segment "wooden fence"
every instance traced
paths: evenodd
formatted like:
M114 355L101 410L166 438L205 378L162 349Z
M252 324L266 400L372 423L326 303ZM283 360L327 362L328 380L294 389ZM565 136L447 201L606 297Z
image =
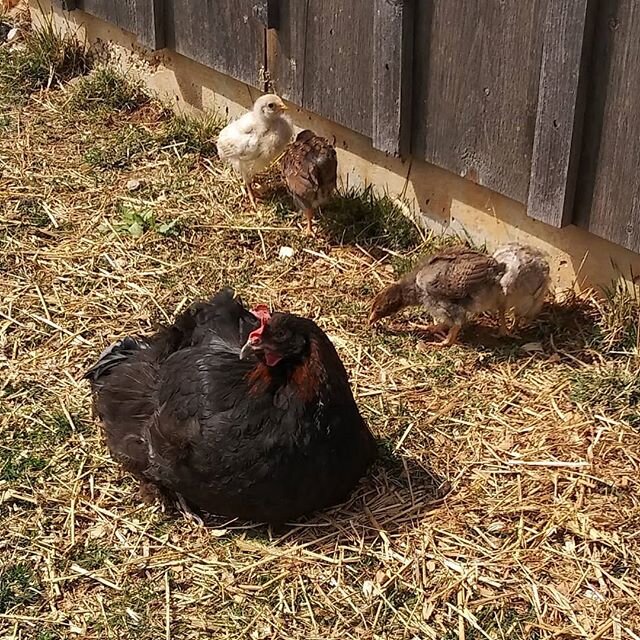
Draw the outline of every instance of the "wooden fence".
M268 79L282 96L299 105L371 138L375 147L391 154L412 155L469 178L489 188L528 205L529 216L555 226L574 224L640 253L640 77L640 3L627 0L255 0L61 0L68 9L78 8L137 34L142 44L152 49L166 47L261 89Z

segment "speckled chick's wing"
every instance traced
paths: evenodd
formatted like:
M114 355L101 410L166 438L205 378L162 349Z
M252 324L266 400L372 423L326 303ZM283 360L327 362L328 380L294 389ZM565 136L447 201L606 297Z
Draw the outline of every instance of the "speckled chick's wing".
M453 247L428 258L416 275L416 283L419 289L434 297L449 300L462 300L473 297L476 293L488 286L494 286L506 268L490 256L464 247Z
M328 140L309 131L305 130L299 134L296 140L287 148L281 162L282 174L288 189L297 204L302 208L315 208L327 200L335 189L337 180L337 158L335 148Z

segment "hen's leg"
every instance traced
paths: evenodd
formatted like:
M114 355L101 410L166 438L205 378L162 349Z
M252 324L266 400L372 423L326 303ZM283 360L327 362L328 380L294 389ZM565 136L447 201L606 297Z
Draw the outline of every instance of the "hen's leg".
M314 235L313 228L314 208L306 208L304 211L304 216L306 220L305 235L311 236Z
M181 494L177 493L176 496L178 504L183 515L185 519L190 520L194 522L199 526L204 527L204 521L196 514L190 509L186 502L184 498Z

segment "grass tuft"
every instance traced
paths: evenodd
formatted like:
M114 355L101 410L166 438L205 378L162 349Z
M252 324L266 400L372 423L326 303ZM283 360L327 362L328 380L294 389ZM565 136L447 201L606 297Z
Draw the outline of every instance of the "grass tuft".
M320 225L332 241L344 244L360 244L364 246L376 246L394 251L409 250L419 245L423 237L416 225L404 214L400 206L386 194L380 197L370 185L363 188L352 187L343 192L323 209L323 214L320 218Z
M0 568L0 614L5 614L12 609L29 605L40 599L40 595L38 581L31 568L26 563L15 563Z
M640 286L632 286L621 279L610 286L604 288L605 304L600 305L600 325L599 347L607 351L623 351L640 355Z
M180 153L193 153L205 156L215 155L217 150L215 140L218 134L225 124L224 119L216 113L209 112L198 116L183 113L171 115L157 141L162 145L176 147Z
M45 88L61 86L65 82L77 76L84 75L90 69L90 57L87 47L76 38L75 34L57 32L50 15L40 25L25 33L23 44L20 48L0 48L0 94L4 94L4 100L13 100L17 98Z
M100 66L83 78L79 82L72 90L71 107L85 111L102 113L106 111L126 111L131 112L136 110L148 103L150 99L143 89L140 83L113 66Z

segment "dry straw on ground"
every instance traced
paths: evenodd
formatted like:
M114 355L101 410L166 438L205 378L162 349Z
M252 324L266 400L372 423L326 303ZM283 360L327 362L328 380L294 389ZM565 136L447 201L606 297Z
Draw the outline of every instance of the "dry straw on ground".
M119 113L74 102L68 88L34 94L21 105L5 104L0 120L0 488L2 567L0 571L0 637L39 640L59 638L157 638L460 639L638 638L640 634L640 500L638 496L640 457L640 388L632 332L607 306L579 296L546 307L539 326L498 342L493 320L483 320L463 335L465 344L444 352L421 347L421 336L411 329L420 316L411 313L373 331L365 325L367 300L416 254L443 241L431 238L421 247L413 234L389 224L387 237L372 243L366 229L356 238L327 223L316 240L305 240L285 198L270 197L258 217L248 210L237 179L212 156L200 156L190 134L151 104ZM123 334L147 330L223 284L233 284L249 303L265 302L313 318L331 335L349 370L358 401L383 449L382 460L347 504L282 531L214 520L202 529L170 507L143 504L134 482L111 461L90 413L88 390L79 377L103 346ZM334 210L336 216L355 206L375 218L381 209L357 197ZM278 259L282 245L295 249L291 259Z

